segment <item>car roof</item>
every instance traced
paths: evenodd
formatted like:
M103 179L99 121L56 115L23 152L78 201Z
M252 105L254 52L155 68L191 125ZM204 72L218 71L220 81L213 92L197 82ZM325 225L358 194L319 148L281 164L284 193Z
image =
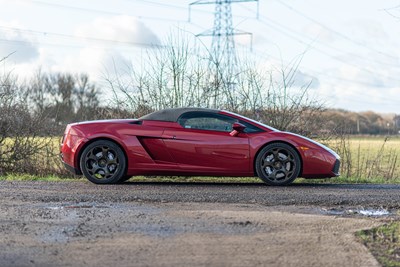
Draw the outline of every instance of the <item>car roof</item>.
M138 119L141 120L151 120L164 121L177 122L177 121L182 114L189 112L200 112L219 113L220 111L221 110L205 108L186 107L184 108L173 108L156 111L152 113L143 116Z

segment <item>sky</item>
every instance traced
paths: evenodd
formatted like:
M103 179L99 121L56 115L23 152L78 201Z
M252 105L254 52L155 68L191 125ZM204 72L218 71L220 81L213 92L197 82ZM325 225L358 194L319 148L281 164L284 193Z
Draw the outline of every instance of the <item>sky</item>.
M297 83L307 83L311 81L310 93L325 102L328 107L359 111L371 110L382 113L400 113L400 0L395 0L324 0L258 0L231 4L234 29L252 33L252 41L248 35L235 38L237 50L250 52L267 66L286 66L297 59L302 58L297 76ZM98 0L0 0L0 59L12 53L3 65L21 77L30 77L40 68L45 71L87 73L93 81L101 83L104 79L105 73L114 68L124 68L139 54L153 45L162 45L170 33L178 29L194 36L213 27L215 5L190 5L195 0L116 0L112 1ZM205 46L209 46L210 38L200 37Z

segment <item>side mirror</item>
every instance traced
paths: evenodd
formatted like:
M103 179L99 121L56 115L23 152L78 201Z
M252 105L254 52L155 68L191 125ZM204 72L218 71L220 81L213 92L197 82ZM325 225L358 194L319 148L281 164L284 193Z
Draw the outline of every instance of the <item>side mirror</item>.
M235 122L236 123L233 123L232 127L233 129L230 133L231 136L236 136L240 133L244 132L244 129L247 127L242 124L237 122Z

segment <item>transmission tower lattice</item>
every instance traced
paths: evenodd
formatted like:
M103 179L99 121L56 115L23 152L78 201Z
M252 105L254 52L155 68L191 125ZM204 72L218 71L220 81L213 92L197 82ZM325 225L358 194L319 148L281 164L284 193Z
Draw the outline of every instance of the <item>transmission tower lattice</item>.
M238 72L238 65L236 53L234 35L248 35L252 37L252 33L234 29L232 19L232 14L231 3L247 2L257 2L257 15L258 13L258 0L216 0L212 1L204 0L200 0L189 4L189 21L190 19L190 8L194 5L200 5L215 4L214 27L202 33L195 35L199 37L204 36L211 36L212 40L209 59L209 69L213 74L212 83L217 87L223 86L232 89L237 81L236 77Z

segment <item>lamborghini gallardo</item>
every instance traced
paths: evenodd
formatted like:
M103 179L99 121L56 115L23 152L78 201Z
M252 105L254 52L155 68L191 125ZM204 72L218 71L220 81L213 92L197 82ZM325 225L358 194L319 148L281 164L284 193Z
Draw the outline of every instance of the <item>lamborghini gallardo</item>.
M84 176L90 181L97 184L110 184L123 182L134 176L140 175L147 176L235 176L240 177L257 176L269 185L287 185L298 177L309 178L320 178L335 177L339 175L340 157L331 149L313 140L293 133L280 131L264 124L231 112L213 109L197 108L175 108L157 111L136 119L121 119L80 122L67 125L61 144L61 158L66 168L75 174Z

